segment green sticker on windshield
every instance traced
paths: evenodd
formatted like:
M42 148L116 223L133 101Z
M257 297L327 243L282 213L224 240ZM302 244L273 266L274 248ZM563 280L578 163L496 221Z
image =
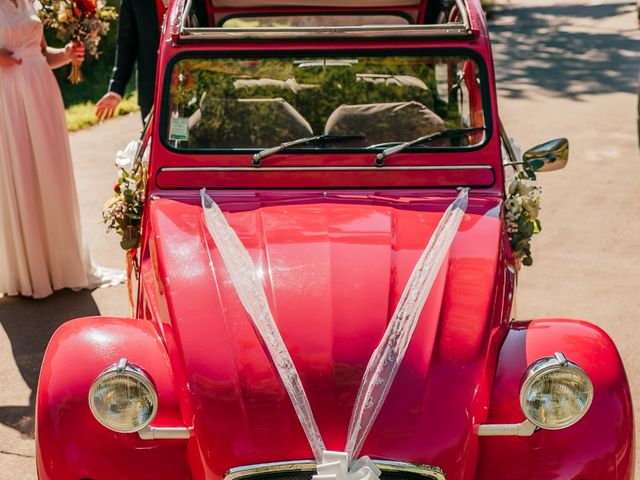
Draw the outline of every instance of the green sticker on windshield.
M173 117L170 122L169 141L180 141L188 139L188 118L184 117Z

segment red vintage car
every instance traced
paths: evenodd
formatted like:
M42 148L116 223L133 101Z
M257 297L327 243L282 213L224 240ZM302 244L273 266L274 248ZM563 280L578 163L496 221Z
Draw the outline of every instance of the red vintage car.
M132 318L91 317L69 321L54 334L44 357L37 397L37 466L40 480L83 479L334 480L633 479L634 427L629 385L616 347L602 330L584 321L558 318L516 321L513 306L518 270L532 261L529 239L538 228L537 203L525 181L541 171L564 167L569 149L565 139L550 141L516 157L500 123L489 37L479 0L209 0L203 4L174 0L167 15L160 50L155 111L147 124L136 161L146 185L140 227L123 228L138 283Z

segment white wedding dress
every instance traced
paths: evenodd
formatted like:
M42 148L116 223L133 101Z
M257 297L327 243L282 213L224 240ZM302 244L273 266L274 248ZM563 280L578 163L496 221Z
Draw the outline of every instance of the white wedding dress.
M29 0L17 0L17 5L10 0L0 0L0 47L13 52L14 58L23 60L20 65L0 68L0 295L21 295L42 298L61 288L89 288L123 282L123 272L92 267L88 251L82 239L78 206L62 97L55 78L41 51L42 24L33 9Z

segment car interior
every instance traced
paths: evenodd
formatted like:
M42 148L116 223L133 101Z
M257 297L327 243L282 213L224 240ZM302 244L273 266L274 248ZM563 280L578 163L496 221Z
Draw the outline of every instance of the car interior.
M176 140L174 146L191 149L261 149L313 135L351 136L332 147L339 148L377 148L449 129L484 126L478 67L473 60L456 56L438 59L409 57L376 58L327 55L296 58L214 59L182 60L174 64L170 97L170 117L188 119L188 138ZM269 0L192 0L189 21L191 28L239 28L305 27L367 25L405 25L419 21L442 23L456 16L454 0L320 0L312 5L305 0ZM444 146L470 145L479 142L483 135L478 133L438 144ZM320 11L312 15L306 13L312 9ZM280 12L284 9L290 9L286 16ZM167 125L167 132L171 130L171 119ZM357 11L366 8L369 14Z

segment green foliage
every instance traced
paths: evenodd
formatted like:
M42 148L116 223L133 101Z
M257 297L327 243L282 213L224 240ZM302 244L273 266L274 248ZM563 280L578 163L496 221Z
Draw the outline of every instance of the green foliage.
M72 132L97 124L99 121L95 114L96 107L93 101L79 103L69 106L65 111L67 122L68 130ZM115 116L123 115L140 110L137 101L137 94L133 93L126 96L120 103L116 109Z

